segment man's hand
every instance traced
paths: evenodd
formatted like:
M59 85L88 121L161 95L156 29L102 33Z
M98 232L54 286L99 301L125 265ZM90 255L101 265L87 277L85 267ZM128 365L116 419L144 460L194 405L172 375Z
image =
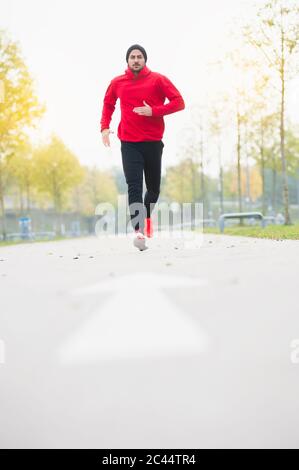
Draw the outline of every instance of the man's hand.
M109 147L110 147L110 141L109 134L114 132L109 129L103 129L101 133L102 135L102 141L104 145L104 146Z
M133 113L134 112L140 115L148 116L152 116L152 108L144 101L142 102L146 105L143 107L137 107L133 109Z

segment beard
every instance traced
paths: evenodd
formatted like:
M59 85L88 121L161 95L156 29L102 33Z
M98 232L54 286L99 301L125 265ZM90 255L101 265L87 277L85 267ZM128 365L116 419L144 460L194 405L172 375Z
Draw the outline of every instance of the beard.
M144 66L145 65L135 64L137 65L133 64L133 65L128 67L134 72L140 72Z

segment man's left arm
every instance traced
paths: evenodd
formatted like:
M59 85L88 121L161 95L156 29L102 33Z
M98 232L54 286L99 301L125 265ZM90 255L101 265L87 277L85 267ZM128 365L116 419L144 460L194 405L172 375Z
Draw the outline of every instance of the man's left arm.
M167 104L156 106L152 106L152 117L162 117L169 114L185 109L185 104L183 99L179 91L167 77L162 74L159 78L159 84L164 94L169 101Z

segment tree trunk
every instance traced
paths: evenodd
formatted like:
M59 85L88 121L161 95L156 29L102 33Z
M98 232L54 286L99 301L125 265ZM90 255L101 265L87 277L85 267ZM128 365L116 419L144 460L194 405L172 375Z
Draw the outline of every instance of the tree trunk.
M249 210L251 210L251 196L250 179L250 169L248 159L248 153L246 150L246 193Z
M200 153L201 161L200 159L201 177L201 194L203 206L203 218L205 218L206 211L205 208L205 202L206 197L205 190L205 181L204 172L203 153L203 144L202 127L201 130L201 136L200 149Z
M240 116L238 111L237 113L237 167L238 187L238 194L239 212L242 212L242 197L241 178L241 142L240 127L241 129L240 120ZM243 219L240 220L240 225L243 225Z
M24 211L23 197L23 193L21 187L19 192L20 204L20 212L23 217Z
M272 167L272 208L274 212L275 214L276 212L276 186L277 178L276 161L275 156L273 156L272 159L273 160Z
M192 180L192 202L195 202L196 200L196 178L194 164L192 160L191 161Z
M223 187L224 187L223 180L223 171L221 153L221 145L219 141L218 146L218 151L219 169L219 190L220 208L220 214L223 214L224 212L223 193L224 192Z
M285 153L285 117L284 113L285 103L285 70L284 41L285 43L283 25L281 20L281 66L280 70L281 86L281 101L280 124L280 150L282 166L283 188L283 195L285 218L285 225L291 225L291 221L289 211L289 199L288 180L286 160ZM282 18L282 11L281 16Z
M248 137L247 126L245 126L245 140L246 160L246 191L247 207L251 210L251 191L250 172L249 162L248 147Z
M52 174L52 196L54 204L55 220L55 232L56 236L61 236L61 196L60 191L57 184L56 176L56 172L55 170Z
M200 165L201 171L200 169L201 186L201 192L202 200L204 203L205 195L205 187L204 174L202 161Z
M28 182L27 181L26 188L26 202L27 210L29 213L31 209L30 192L30 186Z
M265 191L265 168L264 149L264 139L263 124L261 121L261 143L260 148L261 162L261 166L262 186L262 214L264 215L266 214L266 210Z
M62 225L63 215L62 217L61 199L61 195L59 191L57 190L56 194L55 203L55 207L57 224L58 228L57 233L58 236L62 236L63 234Z

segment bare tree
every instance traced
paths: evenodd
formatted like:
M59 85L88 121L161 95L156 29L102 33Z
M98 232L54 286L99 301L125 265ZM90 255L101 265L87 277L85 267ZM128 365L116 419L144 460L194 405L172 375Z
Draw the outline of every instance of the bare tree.
M285 224L290 226L291 222L289 211L289 197L287 167L285 144L285 101L287 82L294 72L296 56L299 49L299 6L297 0L271 0L264 2L259 9L254 24L246 25L244 29L244 33L248 42L258 49L271 68L275 71L274 80L277 79L280 95L280 152L283 180L283 194L285 217Z

